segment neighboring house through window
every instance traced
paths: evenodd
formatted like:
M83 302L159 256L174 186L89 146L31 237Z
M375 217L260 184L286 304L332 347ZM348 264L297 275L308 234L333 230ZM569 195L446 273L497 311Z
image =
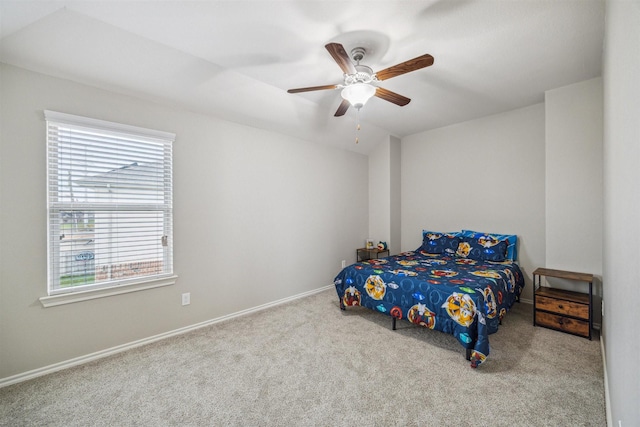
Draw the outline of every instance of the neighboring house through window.
M48 201L48 295L53 295L146 283L173 276L172 229L172 149L174 134L49 111L45 111L47 126L48 165L47 169Z

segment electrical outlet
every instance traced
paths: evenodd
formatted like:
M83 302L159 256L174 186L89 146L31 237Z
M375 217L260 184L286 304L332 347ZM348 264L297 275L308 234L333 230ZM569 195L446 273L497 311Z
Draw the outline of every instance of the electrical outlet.
M190 303L190 293L183 293L182 296L182 304L183 306L191 304Z
M346 260L342 260L341 265L342 268L345 268L346 266Z

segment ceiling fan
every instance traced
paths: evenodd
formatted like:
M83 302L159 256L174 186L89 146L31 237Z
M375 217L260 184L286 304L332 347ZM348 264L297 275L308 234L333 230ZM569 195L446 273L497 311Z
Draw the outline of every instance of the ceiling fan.
M411 99L372 84L429 66L435 62L433 56L426 54L390 67L375 73L369 66L359 64L366 54L365 48L359 47L352 49L349 56L341 43L328 43L325 47L342 70L344 74L343 84L329 85L290 89L286 92L293 93L333 89L342 89L341 95L343 99L334 116L343 116L351 105L358 110L373 96L380 98L400 106L407 105Z

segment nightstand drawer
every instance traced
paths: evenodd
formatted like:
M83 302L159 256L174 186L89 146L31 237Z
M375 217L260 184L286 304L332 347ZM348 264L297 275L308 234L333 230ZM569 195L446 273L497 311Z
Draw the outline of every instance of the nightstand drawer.
M536 311L535 316L535 320L538 325L547 327L578 335L585 337L589 337L590 333L590 328L588 320L583 321L581 320L569 318L545 312Z
M544 310L559 314L572 316L588 320L589 318L589 305L579 303L536 295L536 310Z
M533 322L534 326L538 325L592 339L593 313L593 274L543 268L537 268L533 273L534 294L533 299L533 307L534 311ZM560 279L586 282L588 286L588 293L577 292L550 286L542 286L542 276Z

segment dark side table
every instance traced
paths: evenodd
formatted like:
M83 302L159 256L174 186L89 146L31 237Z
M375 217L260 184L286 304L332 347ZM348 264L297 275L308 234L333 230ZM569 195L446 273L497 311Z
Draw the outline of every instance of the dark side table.
M356 251L356 262L365 261L371 259L377 259L382 257L389 256L389 250L387 249L381 250L377 248L368 249L366 248L358 248Z
M584 337L591 340L593 323L592 311L593 293L593 274L543 268L537 268L533 273L534 295L534 317L533 322L534 326L541 326ZM550 287L541 286L541 276L551 277L588 283L588 293L577 292Z

